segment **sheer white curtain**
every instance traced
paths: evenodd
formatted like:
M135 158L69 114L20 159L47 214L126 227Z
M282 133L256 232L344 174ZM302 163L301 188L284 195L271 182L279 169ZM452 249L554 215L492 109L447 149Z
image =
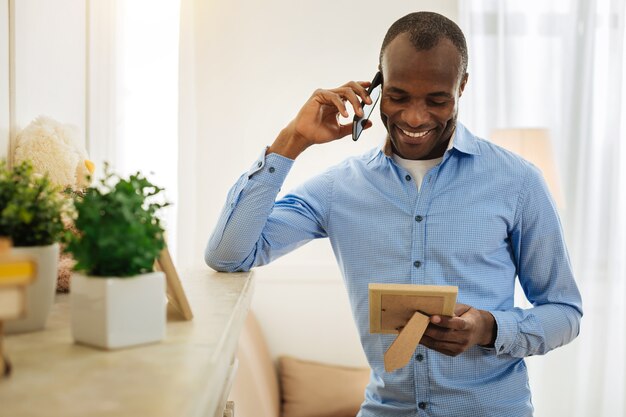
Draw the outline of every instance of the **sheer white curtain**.
M176 214L178 189L177 166L178 134L178 78L179 0L88 0L89 69L88 84L88 145L90 156L96 162L98 176L102 174L104 162L110 163L114 172L125 175L140 171L155 184L165 188L166 199L175 204L162 211L161 216L168 233L168 241L172 254L176 257Z
M626 295L626 171L623 162L626 157L626 63L625 34L626 4L621 0L561 0L521 2L510 0L461 2L461 25L467 35L470 52L470 80L461 104L461 119L478 134L487 138L493 128L530 127L547 127L551 131L566 201L562 216L578 283L582 292L585 313L580 337L569 345L540 358L529 358L530 380L538 416L625 416L626 334L624 299Z

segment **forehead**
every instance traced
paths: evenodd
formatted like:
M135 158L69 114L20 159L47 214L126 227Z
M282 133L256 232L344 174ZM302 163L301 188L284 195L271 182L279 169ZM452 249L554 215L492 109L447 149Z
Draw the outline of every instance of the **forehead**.
M419 86L447 90L453 90L459 80L459 72L461 60L458 50L450 40L443 38L432 48L428 50L416 50L410 41L407 33L397 36L385 49L382 59L382 65L383 77L386 87L391 86L409 90Z

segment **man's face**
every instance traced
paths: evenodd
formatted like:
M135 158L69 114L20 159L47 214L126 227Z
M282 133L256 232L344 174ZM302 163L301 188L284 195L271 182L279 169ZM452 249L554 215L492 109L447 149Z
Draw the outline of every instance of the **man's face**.
M404 159L434 159L443 155L456 125L458 99L461 95L467 80L467 75L459 77L459 70L461 59L457 49L448 39L442 39L430 50L417 51L410 42L407 34L401 34L388 45L382 58L383 86L381 101L381 118L386 127L395 153Z

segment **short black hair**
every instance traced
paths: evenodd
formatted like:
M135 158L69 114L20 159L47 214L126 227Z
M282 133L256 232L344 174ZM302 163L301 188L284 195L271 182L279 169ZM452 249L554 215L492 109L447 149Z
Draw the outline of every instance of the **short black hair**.
M382 61L384 52L389 44L398 36L407 32L410 41L417 51L429 50L435 46L443 38L450 40L457 49L461 59L460 74L461 78L467 71L468 57L467 46L465 36L457 24L444 16L437 13L421 11L412 13L405 16L394 22L388 30L381 47L379 59L379 64L382 69Z

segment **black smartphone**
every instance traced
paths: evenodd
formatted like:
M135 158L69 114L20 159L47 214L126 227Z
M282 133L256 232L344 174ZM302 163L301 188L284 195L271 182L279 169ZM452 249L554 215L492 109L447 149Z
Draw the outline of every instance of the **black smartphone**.
M370 85L367 90L367 92L371 99L371 104L366 104L361 100L361 106L363 110L363 116L359 118L356 114L353 120L352 137L354 141L357 141L373 110L380 97L382 86L382 75L380 71L375 74L375 75Z

